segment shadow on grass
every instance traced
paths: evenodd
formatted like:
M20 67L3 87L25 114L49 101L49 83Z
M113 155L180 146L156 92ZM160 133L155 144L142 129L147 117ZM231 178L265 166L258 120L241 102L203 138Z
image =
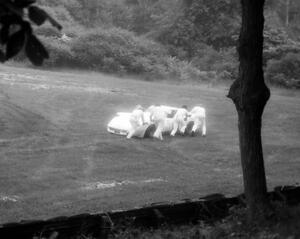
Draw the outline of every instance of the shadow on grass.
M190 239L208 239L233 238L282 239L295 239L300 238L300 206L288 206L283 203L274 203L275 212L274 217L267 221L263 222L259 225L250 224L245 220L246 216L246 208L238 206L233 206L230 210L229 216L221 220L211 223L207 223L203 221L200 221L195 224L181 225L164 225L161 227L155 229L151 228L141 228L131 227L128 225L125 227L116 227L108 237L111 239L131 239L135 238L152 239L183 239L181 238Z

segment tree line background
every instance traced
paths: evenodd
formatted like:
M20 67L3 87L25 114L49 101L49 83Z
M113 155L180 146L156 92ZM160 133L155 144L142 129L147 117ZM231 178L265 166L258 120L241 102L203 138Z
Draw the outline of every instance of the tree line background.
M232 0L88 0L39 0L37 4L63 25L63 32L57 30L47 23L34 29L36 34L50 52L50 59L43 64L47 67L67 67L96 70L101 72L140 75L149 80L169 79L181 81L223 81L236 79L238 74L238 59L236 48L241 21L240 6L239 1ZM264 64L266 81L276 85L287 87L300 88L300 0L267 0L265 8L265 27ZM27 61L23 54L19 54L17 61Z

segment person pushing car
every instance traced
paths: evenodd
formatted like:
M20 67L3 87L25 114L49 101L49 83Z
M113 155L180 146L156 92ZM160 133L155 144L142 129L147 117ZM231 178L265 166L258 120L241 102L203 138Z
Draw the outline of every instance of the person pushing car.
M129 139L133 137L134 136L136 131L145 123L144 116L144 109L141 105L137 105L133 111L132 112L130 116L129 121L131 125L131 129L130 129L128 134L127 137Z

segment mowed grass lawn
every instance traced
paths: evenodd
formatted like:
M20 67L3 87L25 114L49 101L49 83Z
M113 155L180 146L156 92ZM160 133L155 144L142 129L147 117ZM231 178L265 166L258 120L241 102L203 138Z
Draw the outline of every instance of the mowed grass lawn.
M236 194L241 193L243 186L238 143L237 118L234 106L230 100L226 98L227 88L219 86L211 88L204 85L176 84L170 85L165 82L147 82L107 76L98 73L82 72L58 72L0 66L0 223L29 219L37 219L91 212L100 212L115 209L127 209L156 202L173 201L188 198L197 198L211 193ZM299 91L274 90L265 111L263 123L263 139L266 171L269 190L278 185L300 183L300 104ZM152 139L128 139L110 134L106 130L107 123L117 111L130 111L137 103L147 106L151 104L167 104L173 106L179 106L185 104L189 106L202 105L207 109L207 137L166 137L162 142Z

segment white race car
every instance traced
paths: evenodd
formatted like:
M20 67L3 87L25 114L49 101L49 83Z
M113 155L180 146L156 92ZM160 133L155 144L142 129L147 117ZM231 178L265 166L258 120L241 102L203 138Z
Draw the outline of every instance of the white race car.
M125 112L118 112L110 121L107 126L107 131L113 134L126 136L129 132L131 129L130 119L131 113ZM139 138L152 137L156 129L155 125L151 122L150 117L150 113L146 111L145 113L144 111L144 119L146 123L145 125L140 126L140 128L136 131L134 136ZM163 105L159 106L168 114L167 118L172 118L175 114L178 109L179 108ZM192 129L194 122L187 122L187 124L185 132L186 135L189 135Z
M114 118L108 123L107 127L107 131L114 134L126 136L132 127L129 121L131 113L119 112L118 112Z
M131 125L129 120L130 118L131 113L123 112L118 112L114 118L108 123L107 127L107 131L113 134L126 136L131 129ZM141 126L140 127L135 133L134 136L137 137L142 138L151 137L156 129L154 124L152 124L150 122L146 124ZM149 116L146 111L144 116L145 118L149 118Z

